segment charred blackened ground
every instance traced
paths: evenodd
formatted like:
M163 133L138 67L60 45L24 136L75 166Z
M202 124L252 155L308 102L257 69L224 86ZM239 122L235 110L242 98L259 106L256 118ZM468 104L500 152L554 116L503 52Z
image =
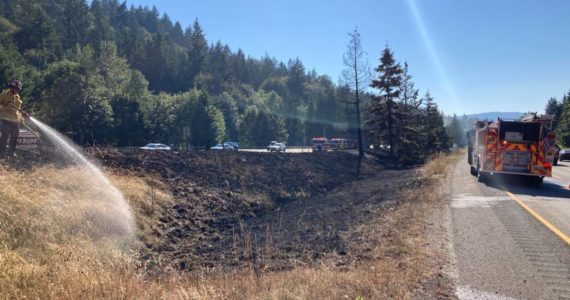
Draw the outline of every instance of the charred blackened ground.
M300 263L312 263L329 253L344 253L350 248L338 236L346 231L350 222L359 222L367 216L365 212L359 217L343 214L345 210L356 205L353 201L362 201L358 190L355 195L345 195L346 199L323 197L332 191L341 189L355 180L355 156L347 153L287 154L209 152L203 153L189 152L93 149L90 153L110 171L120 175L147 177L167 186L174 200L172 205L160 208L158 223L149 234L140 235L145 245L140 255L149 270L167 267L189 271L202 268L220 269L248 264L260 268L288 268ZM365 161L361 178L383 174L391 183L408 175L411 171L381 173L383 166L377 162ZM329 224L331 218L336 219L340 225ZM380 202L386 197L376 197L375 201ZM313 222L308 222L311 217L318 218ZM367 206L359 204L358 210Z

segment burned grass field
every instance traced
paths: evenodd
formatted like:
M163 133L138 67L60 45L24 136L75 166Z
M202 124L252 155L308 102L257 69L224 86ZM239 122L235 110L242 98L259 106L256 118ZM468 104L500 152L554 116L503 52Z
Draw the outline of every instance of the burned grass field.
M7 295L40 296L48 288L50 298L104 297L149 298L287 299L292 298L409 298L418 294L442 297L449 295L448 282L432 278L445 278L434 259L439 255L426 247L427 217L432 206L440 201L446 172L445 163L429 164L422 168L390 171L376 161L366 160L361 178L355 178L355 156L345 153L292 154L146 152L137 150L91 149L87 153L103 165L106 172L131 205L136 221L138 243L130 248L119 246L116 240L108 239L97 230L98 224L86 222L84 210L73 208L77 199L86 196L63 183L72 174L69 168L56 162L29 160L20 167L3 166L0 178L6 182L16 175L20 189L10 189L11 197L2 204L6 207L17 205L18 209L1 212L5 224L12 222L12 226L2 226L0 255L4 267L0 269L0 288ZM57 222L39 223L33 221L39 212L50 211L45 206L60 206L66 202L67 209L50 213ZM36 198L47 193L51 201L39 203ZM33 204L28 209L20 199ZM13 241L27 239L27 244Z
M137 150L93 152L93 154L117 175L148 178L150 184L159 183L174 198L174 204L159 207L161 214L154 230L147 236L150 240L143 239L146 248L140 253L150 271L154 268L161 270L165 268L187 271L202 269L222 269L253 263L257 267L266 267L257 248L268 240L275 230L259 232L261 227L271 226L278 229L273 222L280 219L282 224L289 225L289 220L283 220L282 212L290 207L302 207L318 195L322 195L346 185L355 180L355 157L346 153L300 154L218 153L198 153L142 152ZM369 162L365 166L368 176L383 170L383 166ZM284 255L273 253L273 260ZM299 243L300 249L306 248ZM286 226L280 230L289 230Z

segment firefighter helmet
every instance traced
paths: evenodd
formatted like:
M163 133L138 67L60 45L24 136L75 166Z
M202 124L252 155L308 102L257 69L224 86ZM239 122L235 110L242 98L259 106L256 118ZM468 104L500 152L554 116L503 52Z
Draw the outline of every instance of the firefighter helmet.
M21 81L17 80L14 80L8 83L8 87L12 87L15 88L20 91L21 89L22 91L22 85Z

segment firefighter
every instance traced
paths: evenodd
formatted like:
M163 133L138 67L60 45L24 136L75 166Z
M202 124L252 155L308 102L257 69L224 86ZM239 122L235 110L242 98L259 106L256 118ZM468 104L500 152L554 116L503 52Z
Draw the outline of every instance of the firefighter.
M21 110L22 101L18 93L22 90L22 83L18 80L13 80L7 84L8 90L0 94L0 130L1 128L0 137L0 157L4 157L8 140L9 142L8 157L14 157L16 156L15 152L19 133L19 123L25 118L29 118L29 114Z

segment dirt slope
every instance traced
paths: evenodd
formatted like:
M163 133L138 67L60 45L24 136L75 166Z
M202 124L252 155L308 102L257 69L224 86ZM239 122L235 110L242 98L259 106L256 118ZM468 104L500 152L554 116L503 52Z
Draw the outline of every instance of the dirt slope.
M166 185L174 200L173 205L161 207L159 222L149 234L140 235L146 247L140 252L148 270L170 268L190 271L199 268L220 268L251 263L252 256L258 256L256 248L267 238L260 233L265 223L274 228L277 215L283 213L283 207L296 207L314 195L323 194L355 180L355 156L345 153L288 154L208 152L204 153L147 152L139 150L122 150L96 149L89 152L109 170L119 176L124 175L151 178L160 186ZM280 249L291 254L279 254L285 261L277 264L281 266L291 266L290 260L299 256L299 252L308 247L301 246L290 252L289 240L282 240ZM363 168L368 176L381 170L383 166L367 161ZM320 242L333 252L337 245L325 239ZM284 224L288 229L292 221L286 220ZM265 264L256 260L257 267ZM310 239L306 239L306 243L315 243ZM295 215L285 217L295 219ZM291 227L295 233L299 230ZM280 234L284 233L282 226Z

